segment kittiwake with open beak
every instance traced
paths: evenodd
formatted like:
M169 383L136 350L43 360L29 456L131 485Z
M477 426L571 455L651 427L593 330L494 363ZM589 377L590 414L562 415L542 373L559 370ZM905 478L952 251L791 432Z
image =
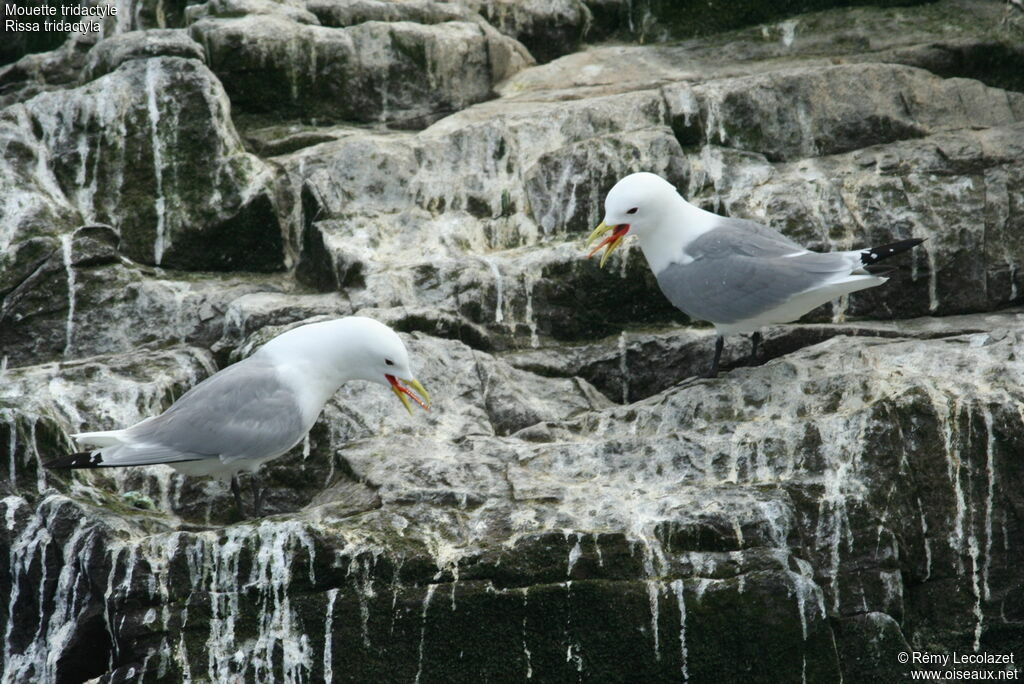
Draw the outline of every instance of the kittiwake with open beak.
M756 359L761 326L794 321L814 308L843 295L887 282L877 262L921 244L922 239L907 239L877 247L848 251L824 253L812 252L773 229L750 220L723 217L694 206L681 197L670 183L653 173L634 173L619 180L606 197L604 219L590 235L588 242L607 235L590 253L590 257L605 247L601 267L627 234L635 235L665 297L691 318L713 322L717 332L714 359L706 377L716 377L726 334L753 333L753 355Z
M228 480L241 514L242 506L237 475L241 472L254 473L264 463L285 454L305 437L329 399L346 381L363 380L390 387L411 414L410 399L425 410L429 407L429 395L412 373L406 347L394 330L373 319L354 316L300 326L276 336L249 357L219 371L185 393L164 412L124 429L73 434L77 443L94 448L51 460L45 466L56 469L92 468L167 464L187 475L206 475ZM254 481L254 510L260 516L261 498Z

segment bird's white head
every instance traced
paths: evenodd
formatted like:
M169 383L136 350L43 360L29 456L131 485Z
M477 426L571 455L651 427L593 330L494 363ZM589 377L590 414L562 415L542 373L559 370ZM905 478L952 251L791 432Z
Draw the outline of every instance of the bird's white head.
M267 343L259 352L290 358L311 361L326 375L332 376L336 385L349 380L365 380L390 387L411 413L410 399L426 410L429 406L429 394L415 378L406 348L400 337L390 328L374 319L358 316L343 318L304 325L282 334Z
M638 172L626 176L618 181L609 192L605 200L605 218L589 236L588 244L609 231L613 231L589 253L589 257L595 254L603 247L607 247L599 264L603 266L612 252L618 247L627 234L635 234L642 237L657 230L663 225L665 219L682 200L674 186L656 174L645 172Z

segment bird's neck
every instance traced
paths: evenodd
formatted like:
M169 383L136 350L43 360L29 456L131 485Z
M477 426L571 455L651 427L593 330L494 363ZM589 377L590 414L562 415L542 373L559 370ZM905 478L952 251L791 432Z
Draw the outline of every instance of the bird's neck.
M349 336L353 334L341 321L327 321L304 327L300 336L297 329L282 334L262 347L257 353L274 361L283 381L291 385L303 398L302 414L311 425L324 405L343 384L358 377L357 373L349 372L357 367L357 362L349 357Z
M319 365L308 359L289 359L277 368L281 380L292 388L300 402L300 409L306 429L311 427L327 402L349 378L337 370Z
M656 275L673 263L688 263L693 260L683 250L696 238L712 229L721 218L715 214L704 210L688 202L677 195L673 205L669 210L664 212L666 218L659 224L638 235L639 243L651 269Z

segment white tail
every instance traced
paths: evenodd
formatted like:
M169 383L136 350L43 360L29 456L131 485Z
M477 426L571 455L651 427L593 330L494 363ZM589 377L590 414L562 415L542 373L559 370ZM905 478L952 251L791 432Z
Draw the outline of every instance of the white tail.
M79 433L71 435L79 444L80 446L87 445L100 447L111 446L125 443L124 436L124 430L114 430L110 431L103 431Z

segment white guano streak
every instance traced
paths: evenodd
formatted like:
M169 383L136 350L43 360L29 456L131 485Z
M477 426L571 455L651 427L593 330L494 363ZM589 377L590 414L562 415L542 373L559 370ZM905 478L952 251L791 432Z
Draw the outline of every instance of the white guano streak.
M427 615L430 602L437 586L436 584L429 584L425 596L421 616L422 623L419 647L418 652L418 665L414 683L419 684L422 673L425 641L425 636L427 624Z
M333 681L332 645L333 637L333 623L334 607L340 589L334 588L327 591L328 602L325 619L325 630L323 660L324 681L329 682Z
M74 328L74 319L76 303L76 280L73 262L73 233L61 235L62 259L66 274L68 304L68 308L65 326L65 345L63 351L63 356L68 357L72 347Z
M154 207L156 214L156 235L154 247L154 260L156 265L161 265L165 244L165 202L162 173L163 162L159 130L160 112L157 99L158 60L149 60L147 65L146 80L148 110L150 123L155 185Z

